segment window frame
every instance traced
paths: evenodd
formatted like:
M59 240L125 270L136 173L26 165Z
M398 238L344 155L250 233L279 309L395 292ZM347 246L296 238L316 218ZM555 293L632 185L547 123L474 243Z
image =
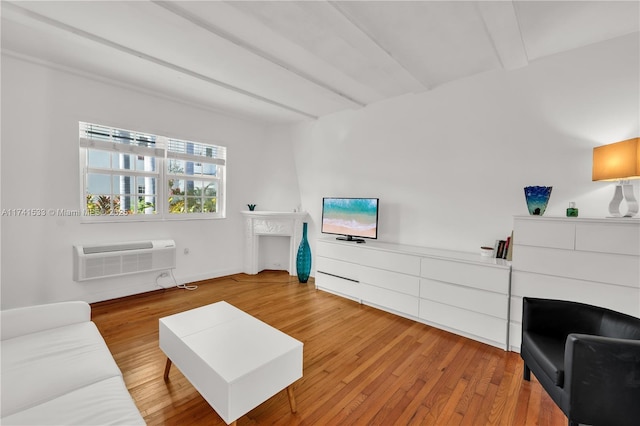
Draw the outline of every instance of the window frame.
M102 223L107 222L118 223L155 221L226 219L226 147L217 144L184 140L143 132L126 130L110 126L79 121L79 127L80 216L82 223ZM113 197L119 196L121 201L123 195L137 200L139 196L137 181L138 177L152 177L156 179L155 190L155 213L121 213L93 214L88 210L86 198L89 186L88 179L89 173L109 175L112 185L114 176L133 176L136 182L130 194L113 194L112 186L111 203L113 207ZM216 196L205 198L215 198L215 212L189 212L173 213L169 211L169 199L170 193L169 180L172 177L187 181L217 182ZM139 146L135 144L127 144L111 139L86 138L86 126L95 126L114 132L126 132L153 136L153 146ZM136 168L130 169L113 168L113 153L135 155L155 158L155 171L141 171ZM168 171L170 160L176 159L186 162L216 165L216 175L190 174L173 174ZM173 153L169 147L172 141L196 145L200 147L212 148L211 152L217 152L215 157ZM99 167L89 167L89 150L96 150L109 153L109 168ZM187 199L185 187L185 205ZM205 199L204 194L200 199Z

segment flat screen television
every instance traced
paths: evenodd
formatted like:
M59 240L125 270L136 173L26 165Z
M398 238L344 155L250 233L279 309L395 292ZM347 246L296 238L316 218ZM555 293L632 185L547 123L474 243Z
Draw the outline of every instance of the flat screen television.
M322 223L321 232L327 234L341 235L336 239L357 242L365 242L362 238L377 239L379 200L378 198L349 198L323 197L322 214Z

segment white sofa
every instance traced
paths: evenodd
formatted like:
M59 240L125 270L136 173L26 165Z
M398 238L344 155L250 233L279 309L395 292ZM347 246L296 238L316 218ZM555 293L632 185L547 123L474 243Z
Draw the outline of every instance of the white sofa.
M91 320L91 308L86 302L64 302L5 310L1 312L1 341L0 352L1 360L0 391L1 404L0 425L145 425L144 421L125 385L122 375L97 327Z

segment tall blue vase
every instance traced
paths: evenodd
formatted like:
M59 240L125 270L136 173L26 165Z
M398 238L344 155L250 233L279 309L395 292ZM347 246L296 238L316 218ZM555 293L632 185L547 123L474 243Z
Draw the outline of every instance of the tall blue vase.
M300 283L307 283L310 274L312 261L311 256L311 252L309 244L307 238L307 224L305 221L303 224L303 232L301 241L298 249L296 261L297 275Z

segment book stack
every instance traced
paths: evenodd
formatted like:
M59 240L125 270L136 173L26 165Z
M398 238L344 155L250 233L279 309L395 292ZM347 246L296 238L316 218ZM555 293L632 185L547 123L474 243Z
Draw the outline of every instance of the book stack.
M496 240L494 248L495 258L503 259L511 261L512 257L513 235L513 231L512 234L503 240Z

